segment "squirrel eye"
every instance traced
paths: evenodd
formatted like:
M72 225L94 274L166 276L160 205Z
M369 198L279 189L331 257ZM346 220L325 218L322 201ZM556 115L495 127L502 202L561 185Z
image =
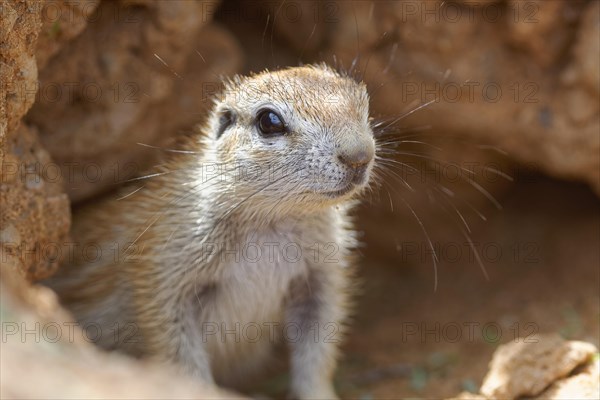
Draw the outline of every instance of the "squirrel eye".
M281 117L275 112L271 110L265 110L260 112L257 118L258 125L260 132L264 135L270 135L283 134L286 132L286 128Z

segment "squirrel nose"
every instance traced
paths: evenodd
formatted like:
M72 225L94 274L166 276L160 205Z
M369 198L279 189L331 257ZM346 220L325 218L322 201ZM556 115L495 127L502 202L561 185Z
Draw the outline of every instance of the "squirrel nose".
M338 154L338 159L341 163L350 168L355 169L359 169L365 166L370 162L373 157L371 153L363 149L352 151L343 151Z

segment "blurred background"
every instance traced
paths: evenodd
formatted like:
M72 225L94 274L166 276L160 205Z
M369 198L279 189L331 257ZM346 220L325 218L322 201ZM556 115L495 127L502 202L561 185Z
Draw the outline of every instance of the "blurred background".
M0 154L2 164L1 209L3 340L16 327L3 321L63 321L69 318L55 303L51 293L16 280L15 270L32 282L49 276L59 268L69 236L71 208L116 190L122 182L153 166L162 150L138 145L143 143L160 148L173 147L204 118L223 77L324 61L364 79L370 92L372 117L382 125L380 182L357 211L357 228L361 232L360 265L361 294L335 382L343 398L438 398L479 391L494 351L502 344L539 334L559 334L563 339L586 341L598 347L600 339L600 202L600 3L596 1L463 0L459 1L154 1L128 0L32 1L8 0L1 5L2 116ZM86 341L61 338L56 340L62 352L23 339L3 359L3 393L23 397L77 395L187 396L200 390L183 382L161 385L161 372L154 371L155 383L133 385L143 376L154 376L136 362L96 352ZM283 396L287 383L284 360L277 361L266 378L247 392ZM24 376L34 377L47 385L25 385ZM77 384L60 371L79 371ZM50 374L43 366L62 364Z

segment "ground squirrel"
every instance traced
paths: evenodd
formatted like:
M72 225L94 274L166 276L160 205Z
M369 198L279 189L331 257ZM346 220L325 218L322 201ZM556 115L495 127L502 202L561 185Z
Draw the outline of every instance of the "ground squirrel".
M49 284L83 325L92 325L102 333L94 336L99 345L171 362L199 379L229 386L258 368L276 339L289 343L291 366L291 395L297 398L335 398L332 380L341 332L347 315L352 288L351 251L356 241L348 211L356 201L356 195L368 187L377 149L369 119L369 98L365 85L322 64L264 72L248 77L236 77L227 82L200 134L186 151L170 156L163 168L132 194L86 207L75 214L73 234L85 251L75 252L75 256ZM96 250L90 255L90 243Z

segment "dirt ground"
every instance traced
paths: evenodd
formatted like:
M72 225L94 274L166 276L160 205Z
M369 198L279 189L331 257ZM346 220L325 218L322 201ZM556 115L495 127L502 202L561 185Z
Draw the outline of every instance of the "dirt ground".
M437 292L433 292L430 262L423 263L386 260L370 262L371 256L363 261L361 271L365 281L365 295L361 300L355 329L349 341L341 377L354 373L363 378L363 383L342 386L343 392L365 398L430 397L451 396L462 390L478 389L496 345L535 333L559 332L567 338L588 341L598 346L600 339L599 269L600 261L600 217L598 200L587 188L539 178L530 183L516 183L502 200L504 209L476 228L472 240L490 244L483 255L490 278L487 282L474 262L469 262L468 252L459 261L448 252L447 260L439 265L440 280ZM369 382L368 368L381 368L405 364L409 369L387 379L382 374ZM404 239L421 234L413 229L398 233ZM441 243L461 242L449 231ZM502 249L500 254L491 249Z
M386 250L372 240L381 237L380 227L390 215L373 213L371 205L365 204L360 211L359 225L366 226L360 271L363 293L357 303L357 310L335 381L343 398L380 399L451 397L464 390L476 392L486 372L493 353L499 344L515 340L527 340L534 333L558 332L566 338L600 344L599 268L600 260L600 211L597 198L586 186L565 183L530 174L523 182L516 182L500 199L504 210L491 213L487 221L471 227L473 239L489 276L488 282L454 224L434 219L438 213L433 204L431 215L421 217L433 242L437 244L439 281L437 291L433 290L434 278L431 257L425 245L420 255L408 246L426 244L423 233L407 210L395 209L399 219L405 219L405 226L396 226L396 241L405 247L405 253ZM287 374L274 374L270 380L251 391L255 395L283 395Z

